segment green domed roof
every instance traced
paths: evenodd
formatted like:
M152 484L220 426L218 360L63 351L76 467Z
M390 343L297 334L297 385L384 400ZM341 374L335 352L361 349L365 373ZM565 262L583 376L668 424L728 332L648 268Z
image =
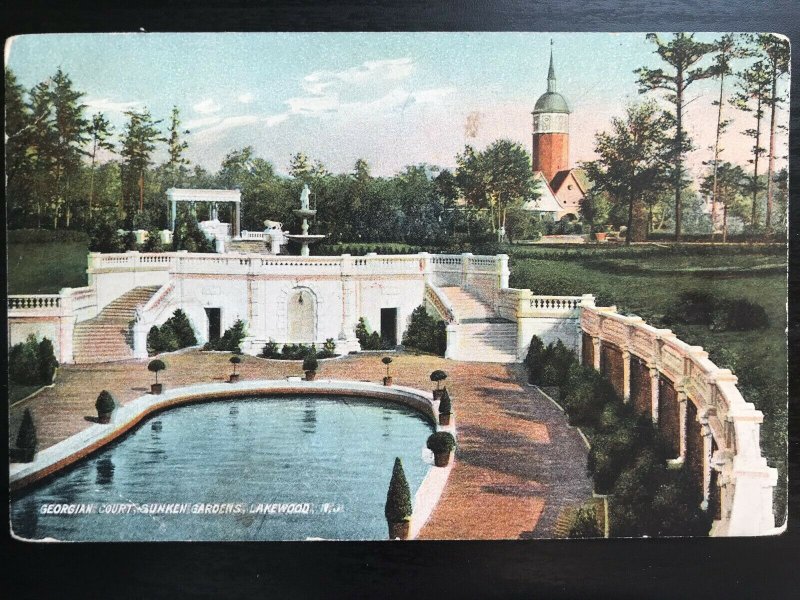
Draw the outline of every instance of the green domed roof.
M548 73L548 91L538 98L534 108L533 114L546 113L564 113L569 114L571 111L564 97L556 91L556 80L553 60L552 39L551 44L550 61Z
M571 111L564 97L560 94L556 92L547 92L540 97L537 101L533 112L534 114L543 113L565 113L569 114Z

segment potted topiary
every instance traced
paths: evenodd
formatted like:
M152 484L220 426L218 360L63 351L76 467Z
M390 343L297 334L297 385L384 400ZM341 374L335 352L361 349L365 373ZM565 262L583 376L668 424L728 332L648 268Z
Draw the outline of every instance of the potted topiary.
M435 466L440 467L444 467L449 464L451 455L456 446L455 438L450 432L442 431L438 431L429 436L427 440L427 446L434 454Z
M451 401L449 394L446 388L442 390L440 398L438 410L439 414L439 424L443 426L449 426L452 412Z
M163 389L163 384L158 383L158 372L162 371L166 369L166 365L163 361L159 359L151 360L148 366L148 370L155 374L155 383L151 384L151 394L157 395L162 393Z
M318 361L316 355L316 351L312 349L307 353L305 358L304 358L302 367L305 373L307 381L313 381L315 378L316 372L319 366Z
M402 465L401 460L398 456L395 460L385 506L385 511L389 532L389 539L399 539L404 540L408 539L412 514L412 506L410 490Z
M106 424L110 422L111 416L116 407L116 403L112 395L107 390L102 390L97 399L95 405L98 415L98 422L102 424Z
M435 401L440 399L441 393L442 391L440 386L441 382L447 378L447 374L441 370L434 370L430 376L430 380L436 382L437 386L437 390L433 390L433 398Z
M34 459L38 444L35 425L30 409L26 408L21 422L16 441L16 451L12 459L15 462L28 463L33 461Z
M235 354L229 360L233 367L233 373L229 377L229 382L232 383L238 382L240 378L240 374L236 374L236 369L237 365L241 363L243 359L239 355Z
M384 386L392 386L393 379L390 374L389 370L389 366L392 362L392 358L387 356L382 358L382 362L386 367L386 375L383 379Z

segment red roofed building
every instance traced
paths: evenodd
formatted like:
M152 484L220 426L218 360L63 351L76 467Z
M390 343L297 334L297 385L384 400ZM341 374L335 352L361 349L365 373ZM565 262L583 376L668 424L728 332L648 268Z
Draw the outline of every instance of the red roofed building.
M527 203L526 208L552 214L556 220L566 216L578 219L580 202L589 188L589 182L583 170L570 167L569 156L569 115L571 111L566 100L557 90L551 40L551 51L548 77L547 92L538 99L533 110L532 157L532 168L535 173L539 175L541 200Z

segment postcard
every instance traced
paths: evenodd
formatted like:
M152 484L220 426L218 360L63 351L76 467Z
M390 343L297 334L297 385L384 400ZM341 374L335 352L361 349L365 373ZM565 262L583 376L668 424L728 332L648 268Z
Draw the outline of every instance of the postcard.
M10 533L31 542L375 540L452 540L775 535L785 531L787 514L787 272L789 41L771 33L179 33L21 35L7 41L5 51Z

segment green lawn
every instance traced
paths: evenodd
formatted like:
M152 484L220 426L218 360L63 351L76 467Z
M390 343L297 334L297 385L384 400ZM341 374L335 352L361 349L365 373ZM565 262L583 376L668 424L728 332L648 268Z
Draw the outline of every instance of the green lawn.
M63 287L81 287L87 285L87 277L86 273L88 248L86 242L53 242L32 244L22 243L12 243L8 245L8 294L37 294L56 293Z
M762 429L762 447L770 465L780 469L779 487L776 497L776 514L784 514L786 489L787 413L786 270L785 250L778 248L737 246L699 250L652 247L598 249L594 248L561 250L551 248L533 249L510 249L511 287L529 288L540 294L595 294L598 305L615 304L620 312L637 314L655 326L670 327L683 341L704 347L719 366L731 368L737 375L743 396L765 414ZM690 290L702 290L718 297L741 298L762 304L771 322L767 329L743 332L713 332L704 326L666 325L660 320L681 293Z

